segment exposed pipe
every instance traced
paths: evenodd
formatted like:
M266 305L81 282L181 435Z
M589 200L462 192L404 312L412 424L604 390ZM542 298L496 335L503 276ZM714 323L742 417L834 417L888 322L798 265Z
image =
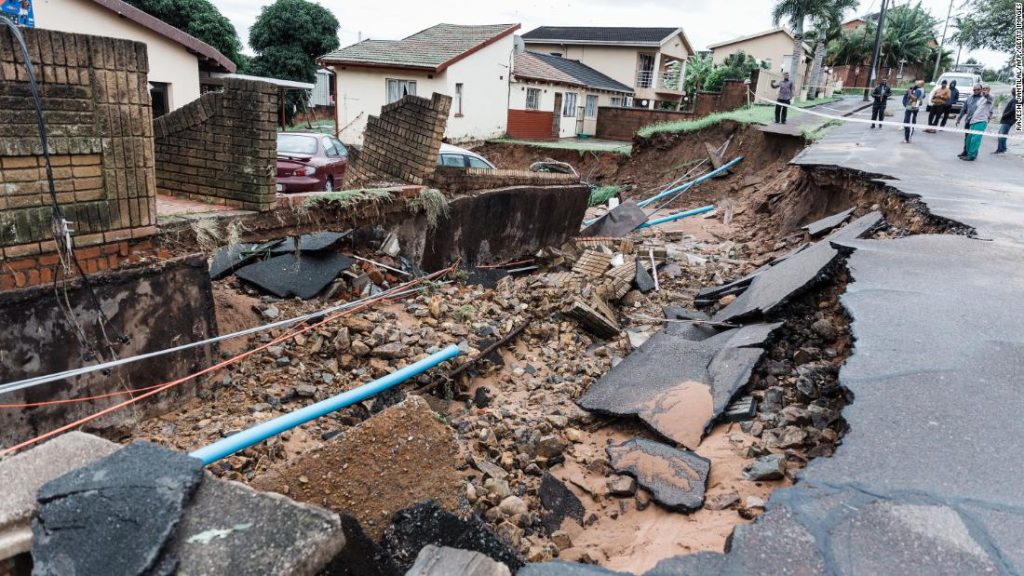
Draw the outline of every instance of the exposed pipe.
M459 355L461 350L455 345L450 345L444 349L421 360L374 381L332 397L257 425L237 433L190 453L191 457L199 459L205 466L290 429L373 396L425 371Z
M716 176L721 173L730 168L742 160L744 156L739 156L723 166L708 173L692 181L683 184L677 187L662 192L652 197L638 203L638 206L642 208L661 198L689 189L689 188Z
M673 221L684 218L709 212L715 209L715 205L708 205L699 208L677 213L653 220L647 221L636 228L639 229L650 227Z

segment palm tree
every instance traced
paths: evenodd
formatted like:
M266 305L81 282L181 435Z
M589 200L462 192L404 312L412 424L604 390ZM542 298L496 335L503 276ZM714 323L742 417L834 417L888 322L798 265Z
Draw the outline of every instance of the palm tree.
M828 43L843 34L842 21L843 14L848 10L856 8L860 0L831 0L830 5L825 11L811 16L813 28L808 37L812 39L815 47L810 76L808 98L812 99L816 96L815 89L820 87L824 59L827 53Z
M791 60L789 73L794 86L799 86L798 75L803 59L804 25L805 19L809 17L818 17L828 12L833 0L777 0L772 13L773 24L778 27L785 18L789 21L793 29L794 39L793 55Z
M869 37L867 25L851 30L845 30L829 44L826 61L832 66L854 64L862 64L871 57L873 40L873 33Z
M934 29L938 21L918 1L915 5L904 4L895 6L889 11L883 32L884 57L883 64L889 66L895 66L902 60L913 63L926 62L929 56L935 57L931 45L935 39Z

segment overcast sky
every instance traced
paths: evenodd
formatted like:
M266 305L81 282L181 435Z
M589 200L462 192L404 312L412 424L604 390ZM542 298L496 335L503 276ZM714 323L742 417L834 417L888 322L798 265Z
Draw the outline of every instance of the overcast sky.
M681 26L696 49L701 50L710 44L766 29L772 26L770 12L774 2L767 0L486 0L467 1L405 0L321 0L320 4L332 10L341 24L339 35L342 47L357 42L359 38L398 39L441 22L463 24L522 23L520 34L541 25L592 26ZM212 0L234 24L243 43L248 39L248 31L266 0ZM987 65L1000 69L1008 56L993 51L979 51L971 54ZM949 6L949 0L921 0L938 19L944 20ZM876 11L882 0L862 0L860 6L848 16ZM966 0L954 0L958 7ZM964 52L961 62L970 56ZM895 0L902 4L911 0Z

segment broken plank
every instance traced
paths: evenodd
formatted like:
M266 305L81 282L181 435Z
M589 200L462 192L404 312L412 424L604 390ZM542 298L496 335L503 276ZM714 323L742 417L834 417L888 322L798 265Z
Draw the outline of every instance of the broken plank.
M579 300L575 300L563 313L576 320L584 329L601 338L608 339L616 337L621 331L617 323L611 318L601 313L593 307Z

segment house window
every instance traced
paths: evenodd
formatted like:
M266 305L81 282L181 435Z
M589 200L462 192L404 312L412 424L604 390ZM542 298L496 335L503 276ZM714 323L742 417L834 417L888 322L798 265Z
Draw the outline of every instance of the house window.
M564 117L576 117L577 93L567 93L564 94L563 102L562 115Z
M612 107L619 107L623 106L623 98L621 97L611 97L610 101Z
M526 110L539 110L540 106L540 88L527 88L526 93Z
M416 95L416 81L412 81L395 79L386 79L387 93L387 103L389 104L397 101L407 95Z
M455 104L456 116L461 117L463 114L463 83L456 83L455 88Z
M587 95L586 97L585 118L594 118L597 116L598 96L596 95Z
M636 83L635 86L638 88L651 88L653 81L655 56L653 54L641 53L639 55Z
M169 110L169 86L167 83L149 82L152 105L152 118L156 118L166 114Z

